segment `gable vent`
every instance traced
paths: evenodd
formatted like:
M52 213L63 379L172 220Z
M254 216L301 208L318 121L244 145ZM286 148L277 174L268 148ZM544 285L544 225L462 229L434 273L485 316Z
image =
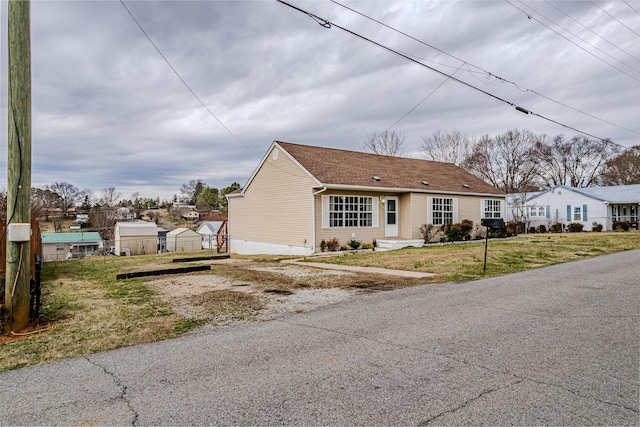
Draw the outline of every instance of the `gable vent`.
M378 176L374 176L372 177L374 181L378 181L377 182L381 180L382 179Z

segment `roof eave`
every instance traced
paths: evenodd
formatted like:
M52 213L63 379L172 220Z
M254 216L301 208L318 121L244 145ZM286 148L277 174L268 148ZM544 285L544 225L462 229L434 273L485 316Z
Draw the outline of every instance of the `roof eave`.
M397 193L412 193L435 194L444 194L474 196L497 197L506 198L506 194L496 193L472 192L461 192L432 189L408 188L388 187L366 186L339 184L324 184L324 185L312 188L326 188L330 190L338 190L361 191L374 192Z

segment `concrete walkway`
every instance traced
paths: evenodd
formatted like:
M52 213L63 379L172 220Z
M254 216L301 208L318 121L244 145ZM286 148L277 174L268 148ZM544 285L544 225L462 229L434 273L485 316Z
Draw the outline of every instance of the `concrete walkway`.
M352 266L326 263L304 262L297 260L284 260L280 262L294 264L302 266L325 269L358 272L399 276L411 278L426 278L438 275L434 273L408 271L402 270L394 270L382 268L368 267Z

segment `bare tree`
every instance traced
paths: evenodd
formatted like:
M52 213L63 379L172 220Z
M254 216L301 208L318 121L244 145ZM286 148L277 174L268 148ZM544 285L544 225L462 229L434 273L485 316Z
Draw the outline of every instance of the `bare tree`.
M513 129L495 137L484 136L472 146L471 153L464 162L463 167L476 175L508 193L519 193L537 189L536 175L537 167L533 154L538 138L535 134L527 130L522 131Z
M65 182L55 182L45 188L56 194L59 196L57 207L61 209L63 214L66 214L67 210L75 205L81 193L79 189L73 185L69 183Z
M187 203L191 204L195 204L200 194L205 187L207 187L206 183L199 179L197 180L191 180L187 183L181 184L180 191L183 196L183 200Z
M605 164L599 179L600 183L607 186L614 185L623 185L640 184L640 144L627 149L619 155L608 160Z
M115 187L108 187L102 189L101 197L99 202L104 206L110 207L114 207L122 197L121 193L117 191Z
M89 219L92 229L99 232L103 240L109 240L113 239L113 235L114 229L117 219L116 220L117 209L112 207L107 208L93 209L89 215Z
M449 131L445 133L440 130L436 130L432 134L422 136L422 143L421 147L424 157L429 160L450 163L460 166L464 163L465 159L471 154L471 149L474 143L466 134L456 130Z
M402 156L405 151L404 143L405 137L393 131L386 130L382 132L375 132L371 135L367 135L367 138L364 144L363 151L370 152L375 154L391 156Z
M538 174L546 186L563 185L569 185L573 187L587 187L596 184L607 161L620 151L618 147L609 140L596 140L575 135L571 140L564 139L563 135L558 135L549 143L543 140L539 141L536 145L535 155L538 163Z

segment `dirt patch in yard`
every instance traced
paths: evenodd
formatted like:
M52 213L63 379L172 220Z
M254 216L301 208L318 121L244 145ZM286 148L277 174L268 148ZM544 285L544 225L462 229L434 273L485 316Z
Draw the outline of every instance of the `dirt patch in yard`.
M354 276L354 273L300 267L295 265L258 266L243 262L237 263L226 262L221 264L234 264L234 270L241 269L252 279L263 276L265 280L239 280L227 277L228 270L216 275L214 269L211 273L193 274L159 278L146 282L160 298L169 303L177 314L186 319L203 322L211 321L217 324L227 324L235 321L256 320L269 320L288 313L309 311L345 300L362 291L356 287L341 288L339 278ZM244 276L235 271L235 276ZM328 286L332 282L336 287Z

